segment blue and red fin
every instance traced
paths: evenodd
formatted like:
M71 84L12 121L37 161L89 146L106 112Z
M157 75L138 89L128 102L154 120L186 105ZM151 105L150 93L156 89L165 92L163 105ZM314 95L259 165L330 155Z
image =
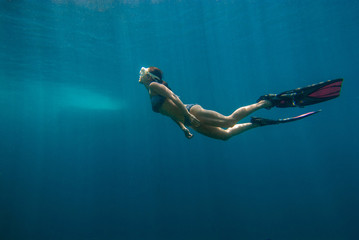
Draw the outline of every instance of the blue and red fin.
M273 125L275 124L286 123L303 119L304 118L308 117L317 113L321 111L322 110L318 110L316 111L308 112L304 114L298 116L282 119L278 119L276 120L263 118L257 117L253 117L251 118L251 122L260 126Z
M277 119L278 123L285 123L295 121L308 117L317 113L321 112L321 110L317 110L317 111L308 112L304 114L298 116L282 119Z
M333 99L340 96L340 93L342 85L343 79L342 78L338 79L330 80L327 81L296 89L283 92L275 96L276 100L275 106L280 108L295 107L302 107L315 104Z

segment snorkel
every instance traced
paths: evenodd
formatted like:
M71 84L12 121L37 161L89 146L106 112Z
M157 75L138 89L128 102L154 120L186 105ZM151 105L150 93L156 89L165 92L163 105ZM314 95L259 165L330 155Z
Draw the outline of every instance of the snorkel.
M152 77L152 79L156 82L161 82L160 78L157 76L149 72L149 68L142 67L139 73L140 74L140 78L146 75L147 74Z

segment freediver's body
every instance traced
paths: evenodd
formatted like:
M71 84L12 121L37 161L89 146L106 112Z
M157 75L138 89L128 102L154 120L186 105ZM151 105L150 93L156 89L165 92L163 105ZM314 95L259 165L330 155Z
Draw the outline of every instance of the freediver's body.
M264 108L268 108L272 106L271 102L267 100L262 100L256 103L238 108L230 115L226 116L211 110L207 110L196 104L184 104L174 92L169 88L167 83L162 80L162 71L155 67L151 67L147 68L141 68L139 82L145 86L150 96L153 110L164 115L169 117L174 120L184 133L188 140L194 136L187 127L190 127L194 130L202 134L215 139L225 140L251 129L258 127L261 125L251 122L238 124L239 121L257 110Z

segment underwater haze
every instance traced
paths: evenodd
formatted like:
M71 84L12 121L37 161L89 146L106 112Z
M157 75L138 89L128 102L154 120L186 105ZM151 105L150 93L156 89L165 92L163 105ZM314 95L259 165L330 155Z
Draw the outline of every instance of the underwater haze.
M246 240L357 240L359 235L359 146L358 109L359 97L354 91L359 85L359 1L355 0L221 0L132 0L0 0L0 240L7 240L223 240L241 239ZM321 113L293 123L257 128L226 141L210 139L193 131L194 137L189 141L172 120L152 112L147 90L138 82L139 70L143 67L156 66L163 71L165 80L184 103L197 103L227 115L238 107L253 103L263 94L280 92L335 78L344 78L341 96L333 100L303 108L260 110L254 116L274 118L284 118L322 109Z

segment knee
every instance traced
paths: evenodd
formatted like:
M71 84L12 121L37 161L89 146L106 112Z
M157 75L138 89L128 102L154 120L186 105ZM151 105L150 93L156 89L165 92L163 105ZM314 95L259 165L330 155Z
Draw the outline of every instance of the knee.
M225 128L229 128L235 126L233 125L237 124L238 121L234 116L230 115L232 116L227 116L226 119L226 124Z
M232 137L230 133L228 131L224 131L226 132L222 132L224 133L220 135L218 139L223 141L227 141Z
M213 133L207 133L209 132L205 133L203 132L201 133L211 138L219 140L226 141L230 139L231 138L231 134L226 130L225 131L224 129L219 132Z

